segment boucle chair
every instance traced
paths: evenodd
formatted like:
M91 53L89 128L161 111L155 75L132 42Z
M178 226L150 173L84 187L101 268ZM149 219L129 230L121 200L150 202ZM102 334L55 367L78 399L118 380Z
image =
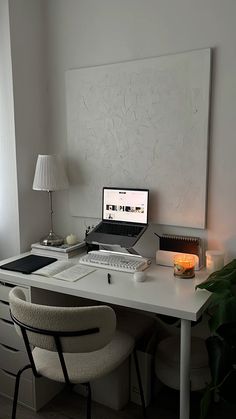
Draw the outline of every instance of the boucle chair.
M171 336L164 339L157 346L155 357L155 373L161 382L171 388L179 390L180 386L180 336ZM191 391L196 391L203 390L208 382L210 381L210 372L208 364L208 355L204 339L192 336L191 343L190 377Z
M52 380L72 385L80 383L86 385L88 393L87 402L87 419L91 419L91 394L90 381L105 375L115 369L127 359L133 351L140 390L142 397L142 408L145 416L145 409L142 386L137 358L134 348L134 339L126 333L116 330L116 315L112 308L105 305L84 307L58 307L35 304L25 301L25 295L19 287L15 287L10 291L9 296L11 315L18 333L23 336L30 363L18 371L16 378L12 412L12 419L15 419L21 373L30 367L36 377L44 376Z
M180 386L180 319L173 317L168 317L164 315L158 315L157 320L158 326L162 328L162 338L157 346L155 356L155 371L156 375L161 382L171 388L179 390ZM191 337L190 379L191 391L196 391L203 390L208 382L210 381L210 371L208 363L208 354L205 343L205 338L208 336L209 332L208 328L205 328L202 316L196 322L192 322L191 326L194 330ZM196 330L199 325L200 327L198 331ZM199 336L200 329L201 331Z

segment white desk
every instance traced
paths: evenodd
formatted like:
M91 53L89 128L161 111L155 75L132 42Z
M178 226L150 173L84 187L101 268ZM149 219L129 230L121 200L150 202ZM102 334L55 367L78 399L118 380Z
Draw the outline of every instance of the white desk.
M0 269L0 281L18 284L85 298L137 309L159 314L163 314L176 317L181 319L181 347L180 370L180 419L189 419L190 401L190 360L191 338L191 321L196 321L204 311L209 302L210 297L210 293L204 290L199 290L195 291L195 287L198 283L203 281L207 276L205 272L196 272L196 277L193 279L176 279L173 275L173 269L171 268L157 266L153 264L147 271L147 278L145 282L138 283L133 281L133 275L126 273L115 271L110 271L111 275L111 284L108 284L107 277L108 270L104 269L98 269L94 272L76 282L71 283L51 278L47 278L37 275L27 275L6 271Z

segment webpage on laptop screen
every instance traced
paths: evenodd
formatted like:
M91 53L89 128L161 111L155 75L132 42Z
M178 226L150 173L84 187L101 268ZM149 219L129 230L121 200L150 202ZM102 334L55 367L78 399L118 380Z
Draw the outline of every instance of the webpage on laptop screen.
M136 190L114 189L109 189L103 188L103 219L106 220L121 221L138 223L145 224L147 223L148 207L148 190Z

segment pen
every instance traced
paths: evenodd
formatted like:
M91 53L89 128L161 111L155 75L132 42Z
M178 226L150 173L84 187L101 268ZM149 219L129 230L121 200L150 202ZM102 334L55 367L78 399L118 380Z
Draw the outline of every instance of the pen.
M108 284L111 284L111 275L109 272L107 275Z

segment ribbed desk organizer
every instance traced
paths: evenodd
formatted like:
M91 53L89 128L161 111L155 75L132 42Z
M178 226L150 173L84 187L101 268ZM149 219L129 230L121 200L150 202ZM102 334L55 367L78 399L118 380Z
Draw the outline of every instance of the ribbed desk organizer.
M185 236L175 235L163 234L165 235L159 236L160 242L160 250L167 252L170 252L185 253L197 255L199 259L199 268L203 267L204 263L203 258L203 246L202 241L203 240L198 237Z

